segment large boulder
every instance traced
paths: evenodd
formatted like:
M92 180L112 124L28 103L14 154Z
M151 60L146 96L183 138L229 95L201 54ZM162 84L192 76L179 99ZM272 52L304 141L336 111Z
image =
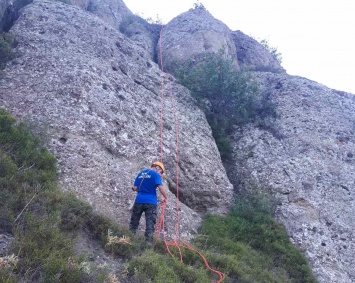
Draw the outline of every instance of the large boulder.
M56 0L58 1L65 2L63 3L68 3L68 4L76 6L84 10L89 10L92 6L90 5L96 5L93 3L96 3L96 0ZM121 0L117 0L119 1Z
M271 100L275 103L278 117L274 123L259 127L249 126L236 131L234 139L234 157L238 162L230 176L237 189L241 191L257 187L267 190L276 196L278 203L276 212L279 220L283 222L292 241L304 252L320 282L355 282L355 255L354 221L355 209L355 133L354 129L355 115L355 95L330 89L322 85L304 78L290 76L285 74L255 73L262 92L268 93Z
M260 71L275 72L277 73L285 71L278 61L275 58L264 46L254 39L246 35L240 31L232 31L232 37L236 47L237 52L237 56L240 67L253 71Z
M163 70L175 73L180 67L191 60L200 60L205 53L215 53L223 52L225 58L234 60L236 67L238 67L235 45L233 41L230 29L223 23L215 18L202 6L197 6L171 20L162 31L162 35L157 46L158 54L158 62L160 62L162 56L163 66Z
M136 174L156 160L162 159L167 167L166 184L170 197L166 217L167 229L173 233L176 216L174 195L179 188L180 200L181 233L187 237L196 231L200 221L200 214L209 211L215 213L225 213L232 199L233 189L222 165L219 153L204 115L196 106L187 89L175 83L174 78L161 72L143 49L97 17L74 6L48 0L35 0L34 3L23 8L19 18L11 29L18 42L16 50L21 56L8 63L0 82L0 106L9 110L11 114L27 122L34 132L41 133L49 149L58 159L61 186L64 190L73 192L93 205L95 209L124 224L128 223L130 213L128 208L134 197L131 187ZM165 93L164 101L161 93Z
M68 0L75 5L76 1L79 7L83 7L82 1L87 2L86 10L95 15L110 25L117 30L119 30L120 25L125 18L134 14L130 11L122 0Z

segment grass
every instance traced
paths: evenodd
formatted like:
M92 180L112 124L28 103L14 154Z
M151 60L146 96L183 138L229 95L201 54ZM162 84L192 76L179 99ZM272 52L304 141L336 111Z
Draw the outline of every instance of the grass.
M93 229L91 225L99 216L95 215L89 205L79 200L72 194L66 194L60 191L57 184L56 158L42 147L39 139L31 135L24 123L18 122L4 110L0 108L0 233L10 233L14 238L9 249L10 253L20 260L14 265L4 264L0 269L0 282L104 282L104 271L87 272L82 266L86 259L84 255L76 255L74 251L74 241L76 233L81 229L93 234L103 241L100 237L105 233L99 230L107 227L99 226ZM116 226L112 222L108 225ZM105 223L110 223L107 219Z
M299 250L291 244L283 226L275 221L270 215L254 210L247 210L237 205L231 209L230 215L223 217L207 215L201 227L200 233L207 236L197 238L196 245L204 249L213 251L220 254L216 263L219 268L226 271L229 276L236 274L238 275L238 282L316 282L308 265L306 260Z
M211 268L223 272L225 276L224 282L252 283L296 283L317 282L310 269L305 258L297 248L292 245L287 236L284 227L273 220L270 214L265 213L265 209L252 208L248 205L243 205L239 202L235 204L227 216L206 215L199 232L193 243L194 249L203 254ZM215 273L210 271L199 254L180 245L182 256L182 263L176 246L170 248L173 257L168 255L163 243L159 242L154 250L148 250L132 258L129 263L128 274L129 282L205 282L218 281L220 277Z
M8 257L0 257L0 282L8 283L17 282L63 282L67 283L88 282L102 283L133 282L169 282L204 283L219 279L218 275L208 269L200 255L194 251L181 247L182 262L177 246L171 246L170 251L173 256L169 255L164 242L158 241L153 249L146 249L144 239L134 237L127 229L116 224L106 217L94 213L92 207L79 199L73 194L61 192L57 183L56 160L27 129L25 124L17 121L4 110L0 109L0 233L11 234L14 239L11 244ZM300 251L291 244L283 227L274 221L268 211L262 206L243 201L235 204L227 216L206 215L199 232L192 246L204 255L211 268L221 271L226 275L224 282L291 282L316 282L306 261ZM114 259L120 259L120 274L111 274L105 269L91 266L86 254L77 254L74 250L76 235L85 232L94 241L100 242L103 249Z

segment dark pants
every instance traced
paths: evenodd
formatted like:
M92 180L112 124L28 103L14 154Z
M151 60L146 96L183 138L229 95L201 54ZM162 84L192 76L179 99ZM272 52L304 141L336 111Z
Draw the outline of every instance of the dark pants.
M131 232L135 234L138 228L140 220L141 217L143 212L145 213L146 222L146 226L145 237L147 241L152 242L155 229L155 225L157 216L157 205L149 204L134 204L131 217L129 228Z

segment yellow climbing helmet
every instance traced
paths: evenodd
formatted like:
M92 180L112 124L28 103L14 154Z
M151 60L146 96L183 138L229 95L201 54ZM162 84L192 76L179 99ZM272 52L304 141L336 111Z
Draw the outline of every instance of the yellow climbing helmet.
M151 167L154 166L158 166L162 169L163 173L165 172L165 168L162 162L157 161L153 163L152 162Z

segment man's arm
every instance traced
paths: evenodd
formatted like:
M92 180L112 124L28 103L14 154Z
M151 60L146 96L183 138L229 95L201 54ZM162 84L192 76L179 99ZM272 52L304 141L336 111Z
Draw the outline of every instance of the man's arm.
M167 201L167 195L165 190L163 186L162 185L158 185L158 188L160 192L163 196L164 198L163 202L166 201Z
M137 192L138 191L138 187L137 186L133 186L132 189L133 191Z

